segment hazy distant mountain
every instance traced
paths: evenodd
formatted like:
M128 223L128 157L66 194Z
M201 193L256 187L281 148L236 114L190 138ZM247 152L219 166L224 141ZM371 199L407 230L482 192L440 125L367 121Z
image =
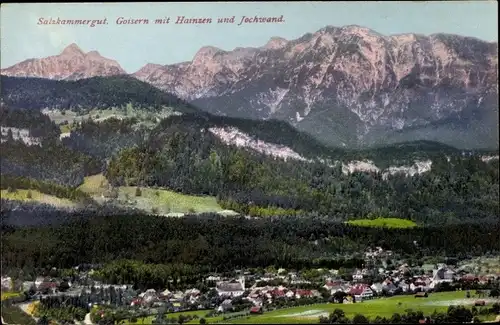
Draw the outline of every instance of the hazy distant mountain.
M14 65L8 68L0 70L2 75L21 77L36 77L54 79L66 79L71 80L94 77L95 76L109 76L127 74L116 61L102 56L96 51L85 53L75 44L71 44L64 49L61 54L39 59L29 59Z

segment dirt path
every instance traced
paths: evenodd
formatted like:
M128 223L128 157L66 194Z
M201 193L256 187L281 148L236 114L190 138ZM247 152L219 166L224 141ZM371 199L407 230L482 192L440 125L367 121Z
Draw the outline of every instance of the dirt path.
M85 315L84 324L87 325L93 325L93 324L90 318L90 313L88 313Z

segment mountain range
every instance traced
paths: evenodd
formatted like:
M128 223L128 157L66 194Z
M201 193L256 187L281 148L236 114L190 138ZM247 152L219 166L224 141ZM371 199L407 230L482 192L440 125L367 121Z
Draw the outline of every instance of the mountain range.
M328 26L292 41L273 36L265 46L254 48L238 48L228 51L209 46L201 48L191 61L170 65L148 64L131 76L177 96L202 110L219 115L263 120L276 119L286 121L300 130L311 134L326 144L353 148L417 140L432 140L462 148L498 148L498 44L458 35L436 34L428 36L413 34L385 36L367 28L352 25L343 27ZM98 76L114 76L126 73L116 61L105 58L95 51L85 53L72 43L60 55L24 61L1 71L2 75L22 77L34 77L63 80L75 80Z

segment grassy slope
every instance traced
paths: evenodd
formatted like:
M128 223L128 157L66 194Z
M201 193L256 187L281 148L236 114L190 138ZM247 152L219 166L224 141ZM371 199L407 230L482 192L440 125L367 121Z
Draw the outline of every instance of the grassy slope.
M48 204L58 207L75 207L77 203L75 203L70 200L62 198L59 198L55 196L42 193L36 190L19 189L14 192L10 193L6 190L1 190L0 197L4 199L8 199L12 200L37 202L41 203ZM27 195L30 190L33 198L29 199L28 200Z
M359 313L371 319L377 316L390 318L395 313L405 313L405 310L410 309L417 311L421 311L426 315L432 314L435 310L439 312L446 312L449 305L457 305L461 304L461 300L465 298L465 291L457 291L455 292L432 293L428 298L416 298L412 295L378 299L352 304L320 304L290 308L267 312L261 315L252 316L245 318L230 320L229 323L243 323L254 324L259 323L263 324L268 323L318 323L320 314L333 312L337 308L342 309L345 313L347 317L351 318ZM318 313L308 317L293 315L300 313L314 310ZM486 319L496 318L492 315ZM472 297L470 300L475 301ZM401 301L401 306L398 305ZM490 303L487 308L492 304Z
M412 228L417 226L417 224L411 220L396 218L378 218L376 219L369 219L351 220L346 222L350 224L356 226L372 227L395 228Z
M2 292L1 295L1 301L3 301L10 298L14 298L19 296L22 294L19 292Z
M30 316L24 312L18 307L12 306L2 306L1 310L1 314L4 321L8 324L36 325L36 323L34 319Z
M163 189L141 188L141 196L135 197L136 187L118 187L118 199L122 202L130 202L131 205L143 210L151 211L153 207L157 209L159 214L196 212L198 213L205 212L218 212L223 210L217 203L215 197L201 196L196 196L186 195ZM97 199L105 192L108 186L108 182L102 174L90 176L85 178L84 182L79 189L93 196Z

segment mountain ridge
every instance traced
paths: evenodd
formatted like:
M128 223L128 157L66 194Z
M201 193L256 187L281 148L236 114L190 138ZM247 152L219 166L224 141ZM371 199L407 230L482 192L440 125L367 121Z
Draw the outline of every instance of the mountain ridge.
M72 43L64 48L60 54L42 58L34 58L25 60L21 62L0 70L0 74L15 77L37 77L60 80L74 80L99 76L105 76L126 75L127 73L120 65L117 61L101 56L99 52L95 50L85 53L76 43Z
M259 47L238 47L232 50L225 50L210 46L201 47L190 61L166 65L149 63L130 75L162 90L175 95L212 114L255 119L281 119L313 135L326 144L345 147L368 147L381 144L419 140L438 141L464 149L479 148L498 148L498 42L488 42L472 37L441 33L426 35L410 33L385 36L371 29L356 25L342 27L326 26L313 33L307 33L292 41L275 36Z

